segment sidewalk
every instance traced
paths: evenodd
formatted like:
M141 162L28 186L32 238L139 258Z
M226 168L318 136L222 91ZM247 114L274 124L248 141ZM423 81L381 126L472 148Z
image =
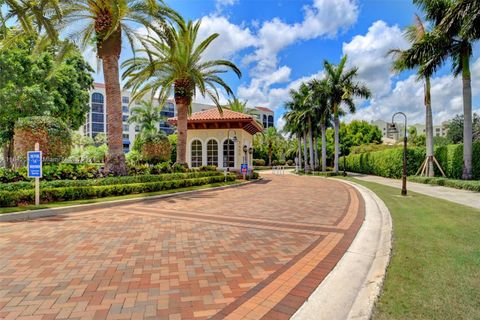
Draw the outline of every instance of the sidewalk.
M471 191L451 188L447 187L424 184L407 181L407 190L446 200L475 208L480 209L480 193ZM401 180L397 179L390 179L376 176L353 173L349 173L349 176L365 181L373 182L394 187L401 188Z

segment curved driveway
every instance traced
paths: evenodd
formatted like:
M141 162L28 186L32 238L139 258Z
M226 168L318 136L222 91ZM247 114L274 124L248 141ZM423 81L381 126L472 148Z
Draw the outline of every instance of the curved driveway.
M218 319L288 319L305 301L335 265L349 246L364 219L364 205L360 195L352 187L333 180L286 175L278 176L268 175L267 179L256 183L233 188L153 200L135 204L113 206L109 209L100 209L24 222L0 223L0 319Z

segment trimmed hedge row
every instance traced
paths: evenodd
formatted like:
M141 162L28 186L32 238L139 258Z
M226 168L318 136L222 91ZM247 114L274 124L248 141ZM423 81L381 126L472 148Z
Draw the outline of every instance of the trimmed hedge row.
M55 188L78 187L112 185L121 184L144 183L171 180L175 180L197 178L215 176L220 175L220 173L216 171L208 171L204 172L199 172L179 173L155 175L112 177L88 180L68 180L46 181L41 181L41 188ZM17 183L0 184L0 191L14 191L30 189L34 189L34 182L15 182Z
M81 187L49 188L41 190L41 199L42 203L58 201L66 201L90 199L114 196L162 191L188 187L193 186L197 186L221 182L225 179L223 175L218 174L214 176L177 180L158 181L154 182L123 184ZM5 191L0 191L0 207L12 207L20 205L25 205L34 202L34 190L20 190L15 192ZM234 181L236 176L228 174L227 181Z
M403 148L396 148L379 151L359 154L351 154L346 157L346 163L347 171L375 175L390 178L400 178L402 175L402 170ZM461 179L463 168L463 144L459 144L440 147L435 148L435 156L448 178L457 179ZM408 148L407 160L407 174L411 176L415 175L425 159L425 148L420 147ZM473 173L474 179L480 179L480 142L473 143ZM341 170L343 170L343 157L339 162ZM440 176L440 171L435 173Z
M380 151L358 154L351 154L346 157L346 163L347 171L374 175L391 178L399 178L402 176L403 160L403 148L397 148ZM407 169L408 175L414 175L422 163L425 157L425 149L416 147L417 148L409 148L407 155ZM340 170L343 170L343 165L344 163L343 158L339 162Z
M409 181L427 184L434 185L444 186L459 189L463 189L473 191L480 192L480 181L474 180L460 180L444 178L436 178L427 177L413 176L408 178Z

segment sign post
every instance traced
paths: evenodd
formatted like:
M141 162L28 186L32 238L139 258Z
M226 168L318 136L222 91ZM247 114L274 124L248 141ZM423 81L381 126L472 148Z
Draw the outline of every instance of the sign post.
M39 143L35 143L35 151L29 151L27 154L27 158L28 178L35 178L35 204L37 207L40 203L40 178L42 178L42 153L39 147Z
M244 180L246 179L246 175L248 171L248 164L245 163L241 165L241 173L243 174L243 178Z

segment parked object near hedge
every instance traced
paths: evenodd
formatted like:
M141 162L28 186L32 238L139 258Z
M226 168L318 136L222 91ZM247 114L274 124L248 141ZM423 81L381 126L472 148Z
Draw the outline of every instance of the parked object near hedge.
M387 150L358 154L350 154L346 159L346 166L348 171L367 174L371 174L389 178L400 178L402 175L402 149L396 148ZM463 167L463 144L458 144L439 147L435 148L434 154L448 178L457 179L461 179ZM411 176L415 175L425 158L425 148L417 147L408 149L407 160L407 174ZM480 179L480 142L473 143L473 179ZM343 167L343 160L340 165Z
M17 121L15 125L14 144L14 153L16 158L22 160L26 159L27 152L33 150L36 142L39 142L43 155L44 162L59 162L69 156L72 143L72 139L70 131L64 122L57 118L42 116L37 117L32 117L22 118Z

